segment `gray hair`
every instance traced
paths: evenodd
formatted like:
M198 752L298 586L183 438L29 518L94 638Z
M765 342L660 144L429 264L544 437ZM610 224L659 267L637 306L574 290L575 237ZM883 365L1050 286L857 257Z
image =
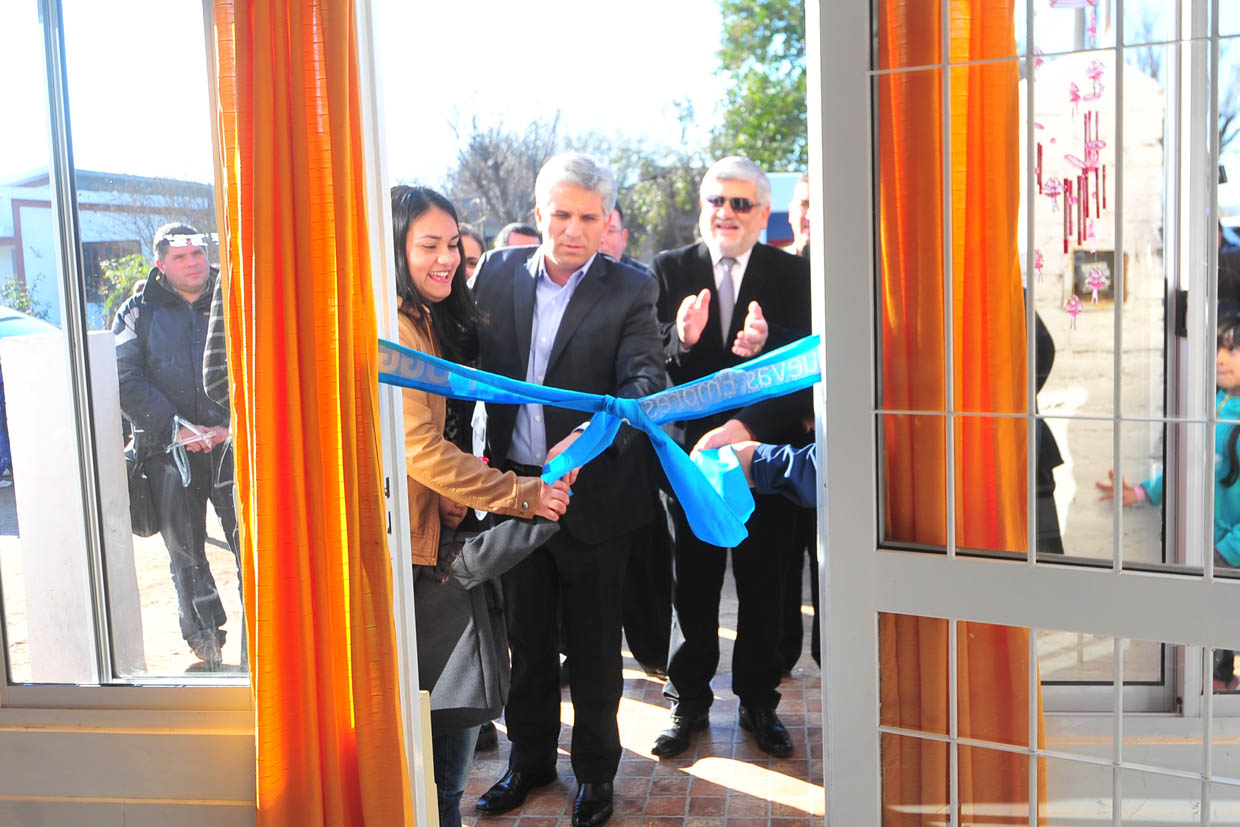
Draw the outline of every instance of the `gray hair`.
M755 185L755 195L760 205L769 205L771 200L771 187L768 177L758 165L746 158L739 156L728 156L717 161L705 172L700 188L700 195L705 197L708 184L717 181L737 180L750 182Z
M543 205L549 200L551 191L556 185L567 183L601 195L604 217L609 216L614 206L616 198L616 182L611 169L590 156L575 152L564 152L551 157L541 168L535 182L536 204Z

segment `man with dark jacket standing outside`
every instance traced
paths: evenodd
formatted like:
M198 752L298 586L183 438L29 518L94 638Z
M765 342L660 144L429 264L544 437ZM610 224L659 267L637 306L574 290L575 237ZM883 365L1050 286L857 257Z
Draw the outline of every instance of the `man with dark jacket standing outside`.
M203 384L203 363L212 293L219 274L208 265L205 237L186 224L172 223L158 229L152 244L156 260L142 291L124 302L112 327L116 338L121 408L135 431L135 451L144 464L157 505L161 533L170 556L172 580L176 589L181 633L200 662L198 670L215 671L221 669L226 617L205 553L207 501L211 501L239 566L237 523L233 498L233 464L228 409L207 397Z

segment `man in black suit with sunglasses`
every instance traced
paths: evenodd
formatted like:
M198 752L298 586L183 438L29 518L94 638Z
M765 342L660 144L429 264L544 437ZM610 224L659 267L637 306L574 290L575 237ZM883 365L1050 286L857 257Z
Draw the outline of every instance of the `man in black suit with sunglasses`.
M682 384L739 363L810 333L809 262L758 241L770 215L770 183L763 171L748 159L733 156L718 161L707 170L701 185L700 243L661 253L651 267L661 290L657 310L672 382ZM739 606L733 661L733 690L740 699L740 726L753 733L757 746L774 756L788 756L794 751L791 738L775 712L780 696L777 689L783 671L779 654L780 554L791 553L795 506L776 496L758 496L756 509L747 526L749 537L731 552ZM719 662L718 611L728 551L705 543L692 534L681 507L668 490L663 492L674 547L673 626L664 694L671 702L671 722L651 749L659 758L677 755L689 747L693 732L707 727L713 694L710 684ZM730 419L728 413L680 424L679 443L688 450L706 432ZM795 441L795 434L763 434L776 442ZM789 430L802 427L790 420Z

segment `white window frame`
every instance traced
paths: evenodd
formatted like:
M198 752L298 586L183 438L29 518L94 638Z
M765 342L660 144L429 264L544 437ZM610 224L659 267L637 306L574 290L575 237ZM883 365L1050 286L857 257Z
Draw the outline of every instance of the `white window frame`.
M1166 641L1197 647L1226 647L1236 641L1238 584L1214 579L1211 556L1203 553L1204 577L1124 570L1119 540L1110 569L1034 563L1032 542L1025 562L955 556L952 537L945 555L879 549L878 436L876 425L875 262L876 212L870 53L873 34L870 0L808 0L806 7L812 198L825 208L814 212L813 269L825 276L814 283L814 324L823 334L823 405L819 402L820 508L824 731L828 824L881 824L877 614L889 612L1027 627L1071 630L1123 639ZM1199 243L1217 212L1190 214L1183 263L1195 293L1205 297L1190 324L1190 342L1212 344L1214 324L1213 245ZM1188 520L1188 544L1201 549L1212 510L1213 470L1200 462L1186 493ZM1198 385L1188 405L1193 420L1206 422L1205 445L1189 451L1213 452L1212 392L1199 356L1187 366ZM1124 732L1142 727L1128 712L1105 717L1115 734L1113 823L1120 824ZM1216 204L1216 184L1199 159L1185 159L1179 172L1188 185L1189 203ZM1214 695L1206 691L1193 710L1185 699L1185 727L1212 731ZM1195 122L1216 123L1217 103L1197 85L1187 99ZM1203 34L1213 3L1186 0L1185 17L1194 33ZM1209 651L1191 650L1184 671L1203 680ZM1036 727L1036 670L1029 670L1030 728ZM1201 819L1210 823L1210 783L1203 780ZM1203 738L1203 772L1211 772L1211 742ZM1116 643L1116 681L1122 681L1122 660ZM1121 204L1122 174L1116 173L1116 204ZM1030 761L1031 789L1036 789L1037 761ZM1116 261L1122 261L1122 238L1117 225ZM1122 354L1122 324L1117 320L1117 354ZM956 741L953 678L951 739ZM950 472L948 514L955 513ZM1117 508L1115 537L1120 538L1122 516ZM1218 130L1201 137L1213 148ZM1032 311L1027 317L1027 337L1033 338ZM1035 636L1031 635L1030 660L1036 662ZM951 801L957 803L956 779L952 776Z
M387 539L393 567L393 600L403 732L416 824L426 824L438 819L431 756L424 747L430 743L429 697L419 689L416 625L414 606L413 569L409 522L402 391L392 385L379 384L380 423L388 532ZM355 0L366 196L374 298L379 338L399 341L395 254L391 232L392 221L381 76L381 41L376 35L377 14L368 0Z
M115 675L112 666L110 630L111 622L107 606L102 517L95 452L94 426L89 395L89 374L85 348L84 295L71 132L69 122L61 0L37 0L43 27L51 158L49 169L53 218L58 235L55 246L65 306L64 325L70 357L70 384L74 393L78 420L81 502L87 530L83 563L88 569L93 627L82 631L92 637L98 683L73 684L9 683L6 669L0 679L0 723L28 719L32 715L19 710L89 709L229 710L248 715L252 705L247 676L218 674L204 679ZM211 0L202 0L209 87L205 105L214 111L214 7ZM217 132L211 130L217 192L222 192L223 168ZM0 623L0 645L7 664L8 648L5 625ZM221 270L227 271L227 244L220 244ZM217 197L217 208L223 210L223 201Z

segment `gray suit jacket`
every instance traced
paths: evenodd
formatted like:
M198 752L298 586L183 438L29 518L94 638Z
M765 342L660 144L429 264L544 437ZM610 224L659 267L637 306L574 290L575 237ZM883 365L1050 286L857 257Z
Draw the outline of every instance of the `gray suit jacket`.
M510 671L502 592L497 578L550 539L559 526L541 519L534 522L512 519L483 532L443 530L439 548L440 566L414 566L414 595L420 687L430 691L432 725L439 730L452 730L477 725L498 717L507 701Z

